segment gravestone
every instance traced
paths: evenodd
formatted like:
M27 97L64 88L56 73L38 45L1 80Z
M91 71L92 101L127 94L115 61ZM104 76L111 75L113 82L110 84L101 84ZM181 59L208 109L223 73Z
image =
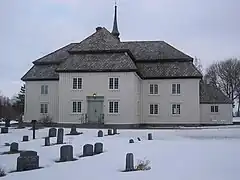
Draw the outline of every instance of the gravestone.
M113 135L113 130L112 129L108 129L108 135Z
M141 140L138 136L138 139L137 137L138 141L142 141Z
M31 170L39 168L39 155L38 157L37 152L33 151L23 151L25 152L21 152L19 157L17 159L17 171L22 171Z
M72 135L78 135L79 134L76 129L76 126L74 125L72 125L70 133Z
M104 131L100 130L98 132L98 137L103 137L103 132Z
M9 119L5 119L5 127L10 127L10 124L11 120Z
M73 146L71 145L65 145L61 147L60 150L60 161L62 162L69 161L73 161Z
M45 137L45 146L50 146L50 137Z
M36 131L36 124L37 120L33 120L31 121L32 123L32 129L33 135L33 139L35 139Z
M92 156L94 154L93 151L93 145L91 144L85 144L83 147L83 156Z
M28 141L29 141L29 137L27 136L23 136L23 142Z
M8 127L2 127L1 129L1 133L4 134L4 133L8 133Z
M148 140L153 140L152 135L152 133L148 133Z
M63 128L59 128L58 130L57 137L57 144L63 144L64 130Z
M130 138L129 143L134 143L134 141L135 140L131 139Z
M134 169L134 158L133 153L127 153L126 156L126 167L125 171L133 171Z
M10 152L18 152L19 148L18 150L18 143L14 142L12 144L11 142L10 148Z
M57 135L57 129L55 128L50 128L49 131L49 135L47 136L52 137L56 137Z
M94 154L99 154L103 152L103 143L95 143L94 146Z
M118 134L117 129L118 128L114 128L113 131L114 136L116 134Z

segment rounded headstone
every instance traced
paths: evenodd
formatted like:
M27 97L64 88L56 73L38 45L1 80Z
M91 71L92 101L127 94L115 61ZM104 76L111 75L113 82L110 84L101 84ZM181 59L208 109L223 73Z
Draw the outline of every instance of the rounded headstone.
M124 170L129 171L133 171L134 169L134 158L133 153L127 153L126 156L126 169Z
M73 159L73 146L71 145L65 145L61 147L60 150L60 161L64 162L65 161L72 161Z
M29 137L27 136L23 136L23 141L26 142L24 141L29 141Z
M98 137L103 137L103 132L104 131L100 130L98 132Z
M11 142L10 148L10 152L18 152L18 143L14 142L12 144Z
M64 130L63 128L59 128L58 130L57 139L57 144L63 144Z
M148 140L153 140L152 135L152 133L148 133Z
M24 151L20 153L20 156L24 157L37 156L37 152L35 151Z
M108 129L108 135L113 135L113 130L112 129Z
M93 151L93 145L91 144L85 144L83 147L83 156L92 156L94 154Z
M50 146L50 137L45 137L45 146Z
M8 133L8 127L2 127L1 129L1 133L4 134L4 133Z
M50 128L49 131L49 135L47 136L52 137L56 137L57 135L57 129L55 128Z
M135 140L131 139L130 138L129 143L134 143L134 141Z
M95 143L94 146L94 154L99 154L103 152L103 143Z

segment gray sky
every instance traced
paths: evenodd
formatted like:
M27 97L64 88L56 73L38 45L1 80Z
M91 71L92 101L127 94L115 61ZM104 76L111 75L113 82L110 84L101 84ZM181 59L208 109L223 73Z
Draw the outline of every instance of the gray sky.
M71 42L79 42L84 38L92 34L97 26L103 26L110 30L112 29L113 14L114 8L114 0L0 0L0 89L4 95L11 96L19 91L22 83L20 79L32 65L32 61L57 49ZM179 49L193 57L196 56L201 59L204 67L207 67L211 62L225 59L231 57L240 57L240 0L118 0L118 24L121 35L121 40L164 40Z

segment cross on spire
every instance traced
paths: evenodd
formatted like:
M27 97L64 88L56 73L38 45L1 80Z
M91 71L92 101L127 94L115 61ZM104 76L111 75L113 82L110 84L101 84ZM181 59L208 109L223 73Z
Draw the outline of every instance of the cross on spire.
M113 36L114 36L119 39L120 39L119 36L120 34L118 30L117 19L117 0L115 0L115 10L114 17L113 28L112 32Z

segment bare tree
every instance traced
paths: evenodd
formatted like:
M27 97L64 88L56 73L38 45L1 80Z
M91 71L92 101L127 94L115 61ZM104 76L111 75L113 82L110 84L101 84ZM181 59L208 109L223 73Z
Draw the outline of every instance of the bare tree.
M193 61L194 64L199 71L203 74L203 67L200 59L196 57L195 57Z

